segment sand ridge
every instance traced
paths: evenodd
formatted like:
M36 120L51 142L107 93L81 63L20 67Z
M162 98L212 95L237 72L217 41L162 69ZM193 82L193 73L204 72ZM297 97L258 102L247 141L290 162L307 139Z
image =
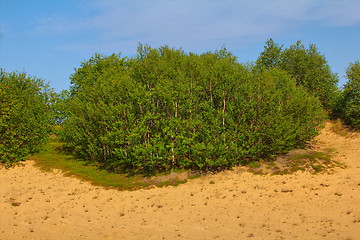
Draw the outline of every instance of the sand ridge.
M17 239L248 239L360 239L360 133L352 133L347 138L331 132L329 122L317 140L316 148L335 148L337 152L333 157L338 161L345 163L349 168L336 170L334 174L324 174L314 175L298 172L291 175L255 175L240 168L190 180L186 183L175 187L156 188L131 192L127 191L107 190L73 178L65 177L60 173L43 173L33 166L33 161L27 161L24 167L17 167L13 169L0 169L0 240Z

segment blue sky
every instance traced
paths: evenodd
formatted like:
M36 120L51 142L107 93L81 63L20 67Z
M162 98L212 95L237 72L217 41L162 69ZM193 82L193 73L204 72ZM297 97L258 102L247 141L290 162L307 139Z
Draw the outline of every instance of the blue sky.
M304 44L315 43L321 53L325 55L332 70L340 75L340 87L345 81L345 69L349 63L360 59L360 0L205 0L60 0L0 0L0 67L9 72L16 70L21 72L25 71L29 74L43 79L58 91L68 88L70 83L69 77L83 60L87 60L95 53L109 54L121 52L125 56L134 56L139 42L155 47L167 45L190 52L200 53L220 49L223 45L238 57L239 62L255 61L262 50L267 39L271 37L274 41L287 47L300 39Z

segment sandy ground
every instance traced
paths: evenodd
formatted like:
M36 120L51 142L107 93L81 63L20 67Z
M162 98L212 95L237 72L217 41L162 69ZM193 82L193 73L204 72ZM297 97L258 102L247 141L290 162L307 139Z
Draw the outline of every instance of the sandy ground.
M191 180L187 183L176 187L156 188L131 192L104 189L70 177L64 177L59 173L43 173L34 167L31 161L26 162L25 167L18 167L9 170L0 169L0 240L15 239L248 239L360 239L360 134L353 134L349 137L343 137L330 131L328 124L319 137L317 148L336 148L335 159L348 165L348 169L337 169L335 174L314 175L299 172L292 175L276 176L260 176L245 172L241 168Z

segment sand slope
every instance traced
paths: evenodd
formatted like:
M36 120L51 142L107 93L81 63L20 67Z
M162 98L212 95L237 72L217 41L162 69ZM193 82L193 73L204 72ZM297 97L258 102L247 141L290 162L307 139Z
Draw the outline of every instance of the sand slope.
M192 180L185 184L175 187L157 188L132 192L122 192L115 190L107 190L73 178L64 177L59 173L42 173L34 167L32 162L28 161L25 166L8 170L0 169L0 240L15 239L248 239L360 239L360 134L353 134L349 137L343 137L330 131L329 123L319 137L318 148L337 148L336 159L347 164L348 169L337 169L334 175L311 175L307 173L297 173L293 175L277 176L260 176L249 173L240 168L215 175L207 176Z

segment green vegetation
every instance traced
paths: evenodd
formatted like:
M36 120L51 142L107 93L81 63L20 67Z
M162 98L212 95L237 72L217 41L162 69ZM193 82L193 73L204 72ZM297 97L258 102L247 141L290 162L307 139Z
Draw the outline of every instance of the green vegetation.
M35 165L43 171L50 172L56 170L60 170L67 176L71 176L83 180L85 180L95 185L122 190L134 190L142 188L148 188L154 186L162 186L177 185L185 182L189 179L200 176L194 173L182 171L158 174L150 177L142 175L117 174L100 169L96 164L90 164L89 162L78 159L64 151L63 143L59 142L55 135L50 135L50 141L43 145L42 150L31 159L35 160Z
M15 165L20 161L25 160L29 155L38 151L42 143L47 140L51 130L49 104L51 92L47 85L40 79L30 76L25 73L6 73L4 69L0 69L0 163L9 166Z
M343 119L345 123L359 130L360 128L360 62L356 61L355 63L350 63L349 67L346 70L346 75L348 80L346 84L344 85L343 90L340 95L338 99L338 104L335 112Z
M324 55L320 54L320 53L314 44L310 44L308 48L307 48L299 41L285 49L270 38L266 43L264 50L260 55L256 63L259 66L268 69L273 67L281 69L287 72L296 80L297 84L302 86L309 92L319 98L326 110L332 110L336 96L338 77L336 74L332 73Z
M249 171L259 175L267 174L278 175L291 174L298 171L304 172L308 172L312 174L328 173L329 174L333 173L335 168L346 168L346 165L343 164L332 159L333 149L326 149L323 151L317 151L309 149L305 150L299 149L291 151L285 155L279 156L271 162L263 161L255 165L253 164L249 164Z
M350 137L351 135L348 126L343 124L343 122L340 118L336 118L338 119L332 121L331 130L335 133L340 135L344 137Z
M97 54L82 63L71 76L71 88L55 95L42 80L21 73L6 73L1 68L0 81L0 163L11 166L37 152L43 145L43 149L35 158L38 166L44 170L60 169L67 173L103 186L129 190L152 186L175 185L197 176L190 172L215 171L247 163L254 172L262 173L265 168L275 174L283 174L299 170L319 173L340 165L330 159L330 153L309 151L287 158L283 165L273 162L278 156L298 148L302 148L319 133L327 113L340 118L355 128L360 128L360 63L356 62L347 69L348 81L343 90L337 89L338 76L331 71L324 55L320 54L315 45L304 46L300 41L286 48L269 39L255 64L240 64L234 55L225 49L199 54L189 53L166 46L155 49L140 43L135 57L127 58L118 53L108 56ZM333 131L343 132L344 126L338 121ZM50 133L56 133L60 141L53 134L50 142L46 143ZM55 124L61 125L59 129L54 129Z
M170 169L182 169L215 170L278 154L302 146L316 135L325 115L320 102L316 97L308 94L304 88L296 86L296 82L289 74L279 69L259 69L255 66L239 64L234 56L225 49L198 55L167 47L153 49L148 46L139 45L137 56L131 59L123 58L119 55L103 56L98 54L82 64L71 77L71 87L66 110L67 118L62 127L62 138L66 143L66 147L83 160L100 164L103 168L116 172L127 170L141 172L166 171Z

